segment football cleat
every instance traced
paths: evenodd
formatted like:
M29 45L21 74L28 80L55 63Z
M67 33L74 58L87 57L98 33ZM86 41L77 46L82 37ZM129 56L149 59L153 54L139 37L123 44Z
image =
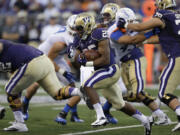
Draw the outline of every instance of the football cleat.
M80 90L83 96L84 101L85 101L87 106L88 106L89 109L93 110L94 108L92 104L91 103L90 99L87 95L84 89L83 88L82 86L80 89Z
M28 130L28 129L25 123L15 122L13 122L12 125L6 128L4 128L4 131L12 131L23 132L27 132Z
M180 131L180 121L172 130L172 132L179 131Z
M23 118L24 120L28 120L29 116L28 109L29 104L25 104L23 101L22 108Z
M104 117L100 117L102 118L96 120L96 121L91 124L91 126L95 127L104 126L107 124L108 124L108 120Z
M73 112L71 116L71 119L69 119L73 122L81 123L85 121L81 119L78 117L78 116L77 112Z
M146 123L142 123L144 127L145 131L145 135L151 135L152 123L153 125L154 120L152 116L151 117L147 117L147 119L148 119Z
M155 123L154 121L154 125L170 125L171 123L171 122L170 118L166 115L163 117L159 117Z
M67 120L66 119L67 113L63 111L62 110L56 118L55 117L55 122L59 123L63 125L66 125L67 124Z
M1 106L0 107L0 119L3 119L5 115L5 108Z
M116 124L118 123L118 120L111 115L109 111L108 112L104 111L104 113L109 123Z
M21 113L23 114L23 118L24 120L28 120L29 119L29 115L28 111L25 113Z

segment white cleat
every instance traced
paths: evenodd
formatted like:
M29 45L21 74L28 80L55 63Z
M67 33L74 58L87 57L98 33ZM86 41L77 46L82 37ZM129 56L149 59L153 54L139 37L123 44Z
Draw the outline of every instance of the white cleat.
M172 130L172 132L179 131L180 131L180 121Z
M108 120L104 117L100 117L102 118L96 120L96 121L91 124L91 126L95 127L102 126L106 126L104 125L108 124Z
M156 125L170 125L172 123L170 119L166 114L164 117L159 117L155 123L153 124Z
M13 122L12 125L6 128L4 128L4 131L12 131L23 132L27 132L28 130L28 129L25 123L15 122Z
M1 106L0 107L0 119L3 119L5 115L5 108Z
M154 120L152 116L151 117L147 117L147 122L146 123L142 123L144 127L145 131L145 135L151 135L152 123L153 125Z

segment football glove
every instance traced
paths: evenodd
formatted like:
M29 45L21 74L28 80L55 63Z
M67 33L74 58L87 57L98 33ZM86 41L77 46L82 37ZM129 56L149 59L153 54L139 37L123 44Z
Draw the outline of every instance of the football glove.
M87 62L87 60L84 55L80 54L79 53L78 60L79 64L85 66Z
M128 22L123 18L119 18L118 22L117 23L117 27L120 28L126 28L128 24Z
M76 79L77 80L74 74L70 72L66 71L63 73L63 76L71 83L69 84L74 83L75 83Z

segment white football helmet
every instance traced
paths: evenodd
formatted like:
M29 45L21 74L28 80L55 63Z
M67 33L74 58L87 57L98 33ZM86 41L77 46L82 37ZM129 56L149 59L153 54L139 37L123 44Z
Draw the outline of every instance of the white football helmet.
M68 18L66 26L67 30L71 35L75 35L76 33L75 29L74 31L75 20L77 16L78 15L72 15Z
M134 12L134 11L129 8L122 8L118 9L118 10L116 14L116 22L120 19L118 18L123 18L124 19L128 22L132 22L136 21L136 16Z

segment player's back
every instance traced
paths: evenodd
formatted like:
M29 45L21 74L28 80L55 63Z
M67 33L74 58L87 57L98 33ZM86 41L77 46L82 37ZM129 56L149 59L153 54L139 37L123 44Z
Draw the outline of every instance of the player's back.
M12 42L7 40L4 40L0 39L0 43L2 44L3 48L2 52L0 54L0 71L14 71L21 66L30 61L34 58L39 56L43 54L41 51L33 47L29 46L25 44L21 44Z
M161 29L160 28L159 39L162 46L162 48L167 55L169 57L174 56L172 57L180 56L180 11L172 10L160 10L156 12L155 17L157 17L161 19L165 24L165 28Z
M44 41L44 42L40 44L38 48L46 54L48 54L49 50L50 50L54 43L59 42L61 42L67 45L70 45L68 44L73 42L73 38L68 32L65 26L61 26L61 28L55 33L48 37L48 39ZM65 49L64 50L65 52Z

